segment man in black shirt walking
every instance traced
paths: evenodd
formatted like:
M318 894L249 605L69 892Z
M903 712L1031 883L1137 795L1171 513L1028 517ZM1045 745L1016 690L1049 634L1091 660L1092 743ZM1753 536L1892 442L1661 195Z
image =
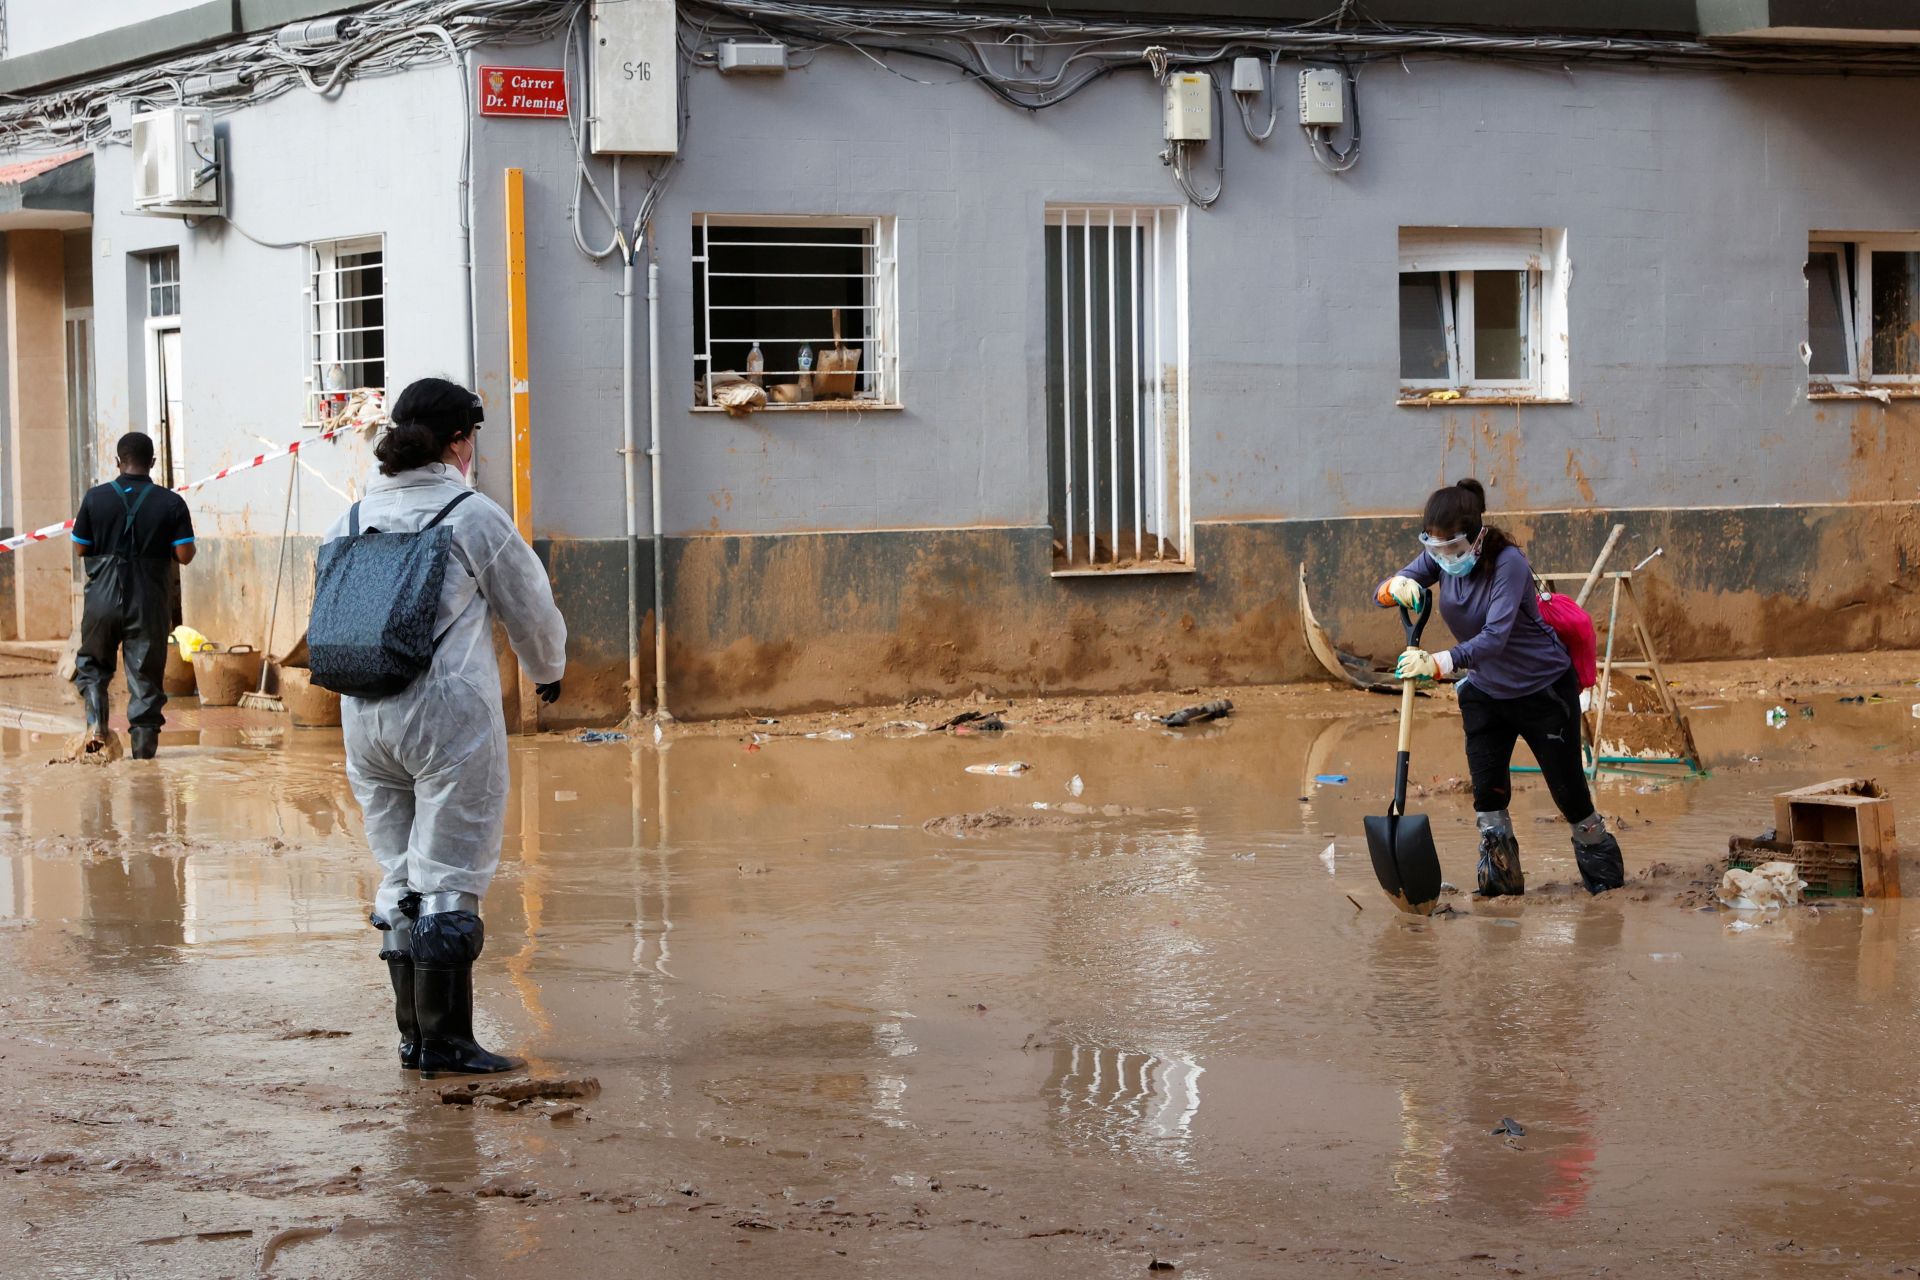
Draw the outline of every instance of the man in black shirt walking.
M85 703L89 738L104 741L109 731L108 691L122 648L126 658L131 755L140 760L155 756L166 698L162 686L171 621L168 576L169 564L189 565L196 550L189 508L182 496L150 480L155 453L153 440L142 432L124 434L116 446L120 475L85 494L70 535L83 557L87 576L81 638L76 664L77 678Z

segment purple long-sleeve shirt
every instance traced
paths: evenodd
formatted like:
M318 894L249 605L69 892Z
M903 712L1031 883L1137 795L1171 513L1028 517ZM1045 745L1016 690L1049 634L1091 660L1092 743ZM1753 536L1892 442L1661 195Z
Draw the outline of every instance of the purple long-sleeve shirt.
M1556 634L1541 617L1530 564L1520 548L1508 546L1493 561L1464 576L1444 575L1430 555L1425 552L1399 572L1430 589L1438 582L1438 608L1448 627L1461 642L1448 652L1456 672L1470 672L1472 685L1493 698L1516 698L1537 692L1556 682L1571 666L1570 656Z

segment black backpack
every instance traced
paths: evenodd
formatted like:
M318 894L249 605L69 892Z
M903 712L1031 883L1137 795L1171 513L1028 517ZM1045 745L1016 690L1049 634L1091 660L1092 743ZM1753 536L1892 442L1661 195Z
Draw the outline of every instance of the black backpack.
M312 682L340 694L363 699L379 699L403 691L430 666L439 637L433 633L454 531L441 523L473 490L457 495L417 532L388 533L359 527L359 502L351 507L348 535L325 543L318 551L314 595L308 630Z

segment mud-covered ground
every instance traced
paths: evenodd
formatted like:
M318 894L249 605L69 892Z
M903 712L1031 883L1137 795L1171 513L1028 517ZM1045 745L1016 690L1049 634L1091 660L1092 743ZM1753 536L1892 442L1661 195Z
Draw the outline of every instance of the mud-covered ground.
M1713 776L1686 782L1626 773L1602 783L1600 808L1617 819L1633 883L1597 900L1574 890L1570 847L1536 779L1516 799L1531 895L1419 921L1396 914L1371 881L1360 818L1384 810L1396 704L1357 692L1209 689L1144 698L1023 703L997 698L685 728L602 745L546 737L516 743L508 841L478 975L483 1034L545 1074L598 1081L579 1109L452 1106L394 1064L386 978L363 914L373 879L333 733L229 716L168 737L156 763L60 764L59 693L22 676L0 695L26 705L0 747L0 1272L10 1276L1132 1276L1163 1263L1191 1276L1851 1276L1919 1273L1920 923L1894 901L1804 907L1746 928L1703 902L1706 869L1732 835L1765 829L1775 791L1839 776L1874 776L1902 803L1920 798L1920 657L1908 654L1675 671ZM1413 770L1452 882L1471 884L1473 838L1456 722L1445 694L1420 701ZM1239 706L1225 721L1172 731L1135 717L1226 694ZM999 710L1006 731L963 737L917 730L965 709ZM1030 763L1020 776L979 776L969 764Z

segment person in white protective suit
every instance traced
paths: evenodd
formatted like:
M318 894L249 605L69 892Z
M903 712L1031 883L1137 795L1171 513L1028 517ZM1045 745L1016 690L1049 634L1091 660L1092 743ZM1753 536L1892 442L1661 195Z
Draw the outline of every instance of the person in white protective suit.
M453 537L434 630L437 640L430 667L399 693L376 699L343 697L342 718L347 770L382 877L371 914L391 976L403 1067L418 1067L424 1077L506 1071L523 1064L480 1047L472 1033L472 968L485 943L479 905L498 866L509 787L508 754L492 623L497 618L544 702L558 698L565 665L566 629L541 562L499 505L475 492L444 517ZM396 532L419 530L466 490L483 409L473 393L451 382L430 377L410 384L393 404L390 425L374 447L380 467L360 503L359 528ZM329 540L347 535L350 520L344 515L326 533Z

